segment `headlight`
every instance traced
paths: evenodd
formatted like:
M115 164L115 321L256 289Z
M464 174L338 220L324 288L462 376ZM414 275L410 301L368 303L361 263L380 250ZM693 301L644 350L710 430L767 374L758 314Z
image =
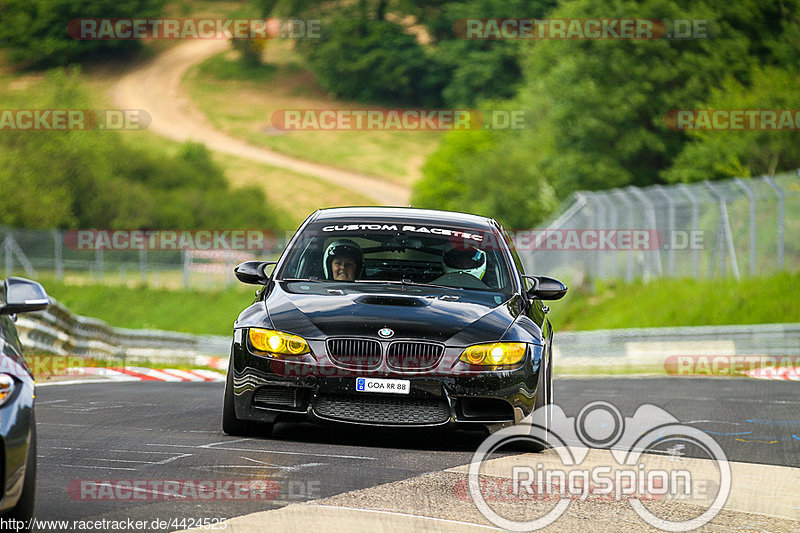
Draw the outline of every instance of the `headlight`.
M310 349L307 343L302 337L284 332L258 328L249 328L249 339L252 346L258 351L265 352L275 355L290 356L296 356L309 353Z
M5 374L0 374L0 406L6 403L6 402L12 395L14 391L15 387L15 383L14 379L10 376Z
M515 364L521 361L525 355L526 347L526 343L499 342L475 345L466 348L460 357L460 360L472 365L482 365L499 366Z

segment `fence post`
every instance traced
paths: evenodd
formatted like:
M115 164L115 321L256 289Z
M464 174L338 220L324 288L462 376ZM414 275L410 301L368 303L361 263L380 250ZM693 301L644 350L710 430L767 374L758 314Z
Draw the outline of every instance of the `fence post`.
M620 197L627 208L629 229L633 229L634 222L633 221L633 203L622 189L617 189L615 190ZM628 250L627 258L626 281L630 283L633 279L633 270L634 266L633 262L634 258L632 249Z
M53 230L54 246L54 250L55 276L57 280L61 281L63 278L62 242L62 234L57 230Z
M5 278L7 278L11 275L13 267L13 260L11 248L11 235L12 234L8 233L5 238L3 242L3 252L5 256Z
M689 199L692 206L691 222L692 232L690 241L692 244L692 269L694 278L699 279L698 251L693 245L695 233L698 231L698 202L696 197L692 192L690 188L684 184L679 184L679 187Z
M778 245L778 267L781 272L784 268L784 226L785 220L784 203L785 195L783 190L768 176L763 176L763 180L774 190L778 198L778 229L777 233Z
M5 278L9 277L13 272L13 256L16 255L17 259L23 268L27 276L31 278L36 278L36 272L31 262L24 253L21 247L17 244L10 231L6 235L2 245L3 251L5 255Z
M143 284L147 282L147 254L146 247L144 246L140 250L139 257L140 280Z
M603 204L598 198L596 192L592 192L587 195L592 209L592 229L599 230L603 223L602 221L605 217L605 210ZM591 265L591 275L592 279L600 277L601 264L600 251L600 245L598 240L598 245L597 249L593 250L586 249L581 251L581 255L585 257L590 254L591 260L586 262Z
M749 185L739 178L735 178L734 181L745 193L748 197L749 201L749 215L750 219L749 223L750 267L750 276L756 276L756 241L757 237L756 232L756 209L755 196Z
M617 219L617 213L615 205L610 201L605 193L597 193L596 195L599 200L606 206L604 210L605 214L603 223L605 227L601 229L607 230L617 229L616 223ZM608 271L611 270L611 277L615 277L616 273L616 262L612 263L612 269L608 268L609 259L612 259L613 252L609 250L604 250L600 253L603 275L607 275Z
M668 210L668 234L669 238L668 247L668 273L670 277L674 276L675 263L674 254L674 248L675 214L675 207L674 202L661 185L657 185L653 188L662 195L667 202Z
M102 249L98 246L96 249L96 257L97 277L99 281L103 280L104 271L103 254Z
M184 289L188 289L190 285L190 273L192 262L192 258L191 253L185 247L182 251L183 257L183 277L182 275Z
M710 181L706 180L703 183L710 191L714 197L718 198L719 202L720 216L720 221L716 238L714 239L718 242L720 232L722 232L723 246L727 247L731 265L735 278L739 279L740 277L733 239L727 209L727 205L724 196L718 192ZM724 251L722 257L724 260Z
M635 196L639 199L644 206L650 220L650 225L654 231L657 227L657 221L655 215L655 208L650 200L640 188L633 186L629 186L627 189ZM657 274L659 275L663 274L663 271L661 262L660 249L657 248L653 251L655 259L655 269Z

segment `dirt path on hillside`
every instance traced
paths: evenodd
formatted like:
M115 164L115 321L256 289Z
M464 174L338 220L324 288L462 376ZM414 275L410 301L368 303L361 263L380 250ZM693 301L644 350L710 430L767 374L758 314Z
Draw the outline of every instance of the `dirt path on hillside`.
M380 205L408 205L410 200L410 189L375 177L310 162L288 156L263 148L255 146L216 130L180 89L180 82L186 71L193 65L228 48L227 40L190 40L162 53L152 61L138 67L122 77L113 90L113 99L116 106L125 109L144 109L151 115L152 119L149 129L158 134L179 142L192 140L206 144L210 149L316 177L374 199Z

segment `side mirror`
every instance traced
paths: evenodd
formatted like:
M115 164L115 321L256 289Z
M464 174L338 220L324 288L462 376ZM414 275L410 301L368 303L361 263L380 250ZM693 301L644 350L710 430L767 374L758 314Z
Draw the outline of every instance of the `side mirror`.
M238 265L234 268L234 272L238 280L244 283L251 284L257 284L266 285L269 281L271 276L266 274L265 270L268 266L277 264L277 261L247 261Z
M22 278L9 277L4 281L5 303L0 309L0 315L16 314L42 310L46 308L49 304L49 298L44 288L37 282Z
M560 281L556 279L544 276L522 276L532 281L534 285L527 292L528 298L535 298L543 300L557 300L563 298L568 289L566 285Z

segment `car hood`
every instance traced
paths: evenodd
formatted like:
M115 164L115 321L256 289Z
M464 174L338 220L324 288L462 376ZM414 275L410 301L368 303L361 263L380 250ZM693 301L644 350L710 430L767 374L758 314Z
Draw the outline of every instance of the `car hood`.
M279 282L265 302L271 323L275 329L291 332L309 339L322 339L332 336L354 336L378 338L378 330L389 327L395 333L391 338L405 338L424 339L456 345L466 345L484 341L500 339L517 317L516 307L508 302L509 296L498 296L494 294L455 294L452 290L423 292L394 287L391 292L379 290L338 289L326 287L311 294L303 292L302 288Z

